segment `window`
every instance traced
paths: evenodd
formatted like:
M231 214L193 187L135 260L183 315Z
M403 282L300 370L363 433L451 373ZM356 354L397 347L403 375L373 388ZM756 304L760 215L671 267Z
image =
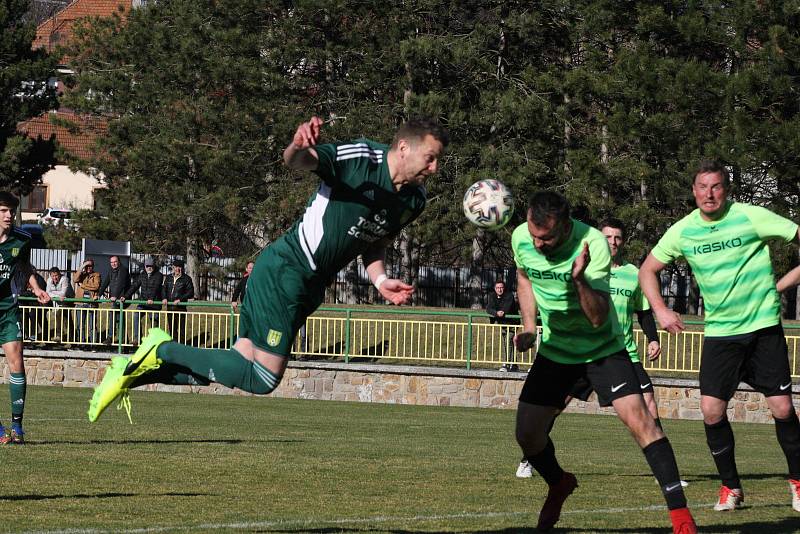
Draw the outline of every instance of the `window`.
M37 185L33 191L28 195L24 195L20 200L20 211L31 212L40 212L44 211L46 207L47 191L47 185Z

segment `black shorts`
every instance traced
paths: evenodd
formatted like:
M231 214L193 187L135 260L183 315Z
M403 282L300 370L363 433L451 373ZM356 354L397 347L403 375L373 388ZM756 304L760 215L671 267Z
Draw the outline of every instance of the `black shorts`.
M741 335L715 338L705 338L700 366L699 382L701 395L707 395L727 401L732 398L740 382L744 382L766 396L790 395L792 383L788 359L788 349L781 324Z
M610 406L614 400L633 394L640 394L638 378L628 354L625 350L589 363L573 364L558 363L541 356L536 357L526 379L519 400L531 404L565 409L565 398L572 393L575 386L583 378L598 395L598 400L601 406Z
M643 366L642 362L631 362L638 378L639 389L642 394L647 393L654 394L654 389L650 378ZM586 402L589 398L594 389L585 377L580 377L571 390L569 395L574 398ZM600 406L611 406L610 402L605 404L601 403Z

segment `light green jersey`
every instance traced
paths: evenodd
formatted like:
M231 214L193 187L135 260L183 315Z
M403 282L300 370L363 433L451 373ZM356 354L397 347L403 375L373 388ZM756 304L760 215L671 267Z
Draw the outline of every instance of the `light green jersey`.
M638 311L649 310L650 306L639 285L638 278L638 268L628 262L620 266L611 268L610 275L610 293L613 306L624 338L625 346L633 362L639 362L640 360L633 332L633 314Z
M314 147L320 161L316 172L322 180L318 189L309 199L304 215L281 240L290 248L301 267L326 278L332 277L348 263L364 252L376 241L394 236L421 214L426 202L426 193L423 187L405 186L397 192L391 180L387 162L388 146L364 139L345 144L322 144Z
M593 327L581 309L571 275L572 264L581 251L585 242L589 244L590 262L584 274L588 283L593 289L608 294L611 257L606 239L599 231L572 218L572 229L566 242L547 257L536 249L526 223L517 227L512 236L512 247L517 267L524 270L531 282L536 302L542 321L542 335L538 354L554 361L567 364L576 364L590 362L623 350L624 344L615 314L610 312L605 322L597 328Z
M23 263L27 264L30 260L30 235L17 228L12 228L8 237L0 246L0 311L9 310L17 305L17 295L26 289L25 287L19 288L13 287L14 276L19 265Z
M704 221L698 208L670 227L653 250L652 255L663 263L669 263L681 257L685 258L692 269L702 293L705 310L705 333L707 337L721 337L748 333L778 324L780 320L780 298L776 290L767 241L776 238L791 242L797 234L799 225L764 208L740 203L729 203L722 218L715 221Z

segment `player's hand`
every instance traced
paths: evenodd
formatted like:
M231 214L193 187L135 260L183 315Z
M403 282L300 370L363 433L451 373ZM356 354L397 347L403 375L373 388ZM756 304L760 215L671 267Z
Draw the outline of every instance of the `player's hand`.
M537 332L531 332L523 331L515 335L513 340L516 350L520 352L525 352L534 347L536 342L537 336Z
M238 305L239 304L235 301L232 301L231 304L232 308L236 309Z
M37 301L42 304L48 304L51 300L51 296L45 291L40 288L38 289L34 289L34 293L37 298Z
M587 267L591 260L588 243L584 242L583 247L581 251L574 261L572 267L572 272L571 272L573 280L582 278Z
M649 362L655 360L661 355L661 349L659 341L653 341L648 344L647 350L648 358Z
M299 150L306 149L317 144L323 122L319 117L312 116L310 120L299 125L294 135L292 143Z
M654 311L659 324L663 329L672 334L677 334L684 330L685 327L679 314L671 310L665 308L665 309L658 311Z
M386 278L380 285L379 292L386 300L396 305L402 305L410 302L414 290L413 286L407 284L397 279Z

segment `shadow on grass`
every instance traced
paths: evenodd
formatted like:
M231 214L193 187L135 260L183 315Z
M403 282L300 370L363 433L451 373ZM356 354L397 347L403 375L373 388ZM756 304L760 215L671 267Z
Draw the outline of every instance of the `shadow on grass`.
M206 493L196 493L170 492L158 494L144 493L133 493L107 492L109 493L89 494L61 494L45 495L41 494L19 495L0 495L0 501L39 501L61 499L90 499L128 497L139 497L143 496L150 497L187 497L210 496L214 494Z
M73 440L63 441L27 441L25 446L38 445L121 445L144 444L213 444L236 445L246 443L304 443L306 440L290 439L254 439L250 440L232 439L190 439L156 440L148 439L136 440L130 439L128 440L93 440L77 441Z
M788 475L785 471L781 473L763 473L739 474L741 480L766 480L775 479L784 480L788 479ZM653 478L653 474L645 472L636 474L623 474L611 472L585 472L578 476L598 476L605 477L610 476L624 478L628 477L635 478ZM681 478L689 482L700 482L709 480L718 482L720 479L718 473L713 473L695 474L697 473L687 474L681 473Z

